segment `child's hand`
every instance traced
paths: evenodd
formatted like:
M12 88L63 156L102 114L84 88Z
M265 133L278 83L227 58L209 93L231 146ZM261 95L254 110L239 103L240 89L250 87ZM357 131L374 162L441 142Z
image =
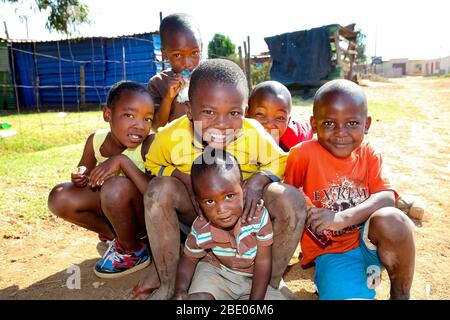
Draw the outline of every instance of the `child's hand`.
M78 167L72 171L71 176L71 180L75 186L81 188L85 187L88 183L88 179L86 175L87 168L84 166L80 166Z
M244 193L244 209L242 217L242 221L250 221L256 218L258 211L262 210L264 201L262 200L264 186L254 184L247 182L250 180L246 180L243 185Z
M173 295L172 300L188 300L189 298L189 296L187 292L183 291L184 292L176 292L174 296Z
M173 99L176 97L182 88L184 84L183 74L174 74L174 75L170 77L167 90L166 97Z
M89 179L90 187L94 188L102 186L105 180L110 177L116 175L120 169L121 165L121 160L123 156L122 154L111 157L93 169L90 174Z
M308 215L306 221L306 225L310 227L311 230L317 234L322 234L324 230L339 231L345 228L343 219L340 214L324 208L311 207L308 211Z

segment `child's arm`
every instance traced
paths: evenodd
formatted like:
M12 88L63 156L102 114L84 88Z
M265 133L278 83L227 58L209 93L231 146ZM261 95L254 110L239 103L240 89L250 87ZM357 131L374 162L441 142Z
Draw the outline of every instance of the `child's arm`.
M93 169L89 177L90 183L92 187L99 185L101 186L106 179L110 177L115 175L120 169L133 182L142 194L144 193L151 178L137 167L126 155L120 154L111 157Z
M176 282L175 289L175 293L172 299L175 300L184 300L188 299L188 292L189 286L195 271L195 269L199 261L199 259L187 256L188 255L184 254L180 259L177 272Z
M395 203L394 198L394 191L389 190L385 190L373 194L363 202L356 206L339 212L334 212L327 209L311 207L308 211L308 216L305 224L315 232L319 234L326 230L338 231L350 226L356 225L364 222L377 210L384 207L394 206Z
M253 125L254 130L249 131L249 139L250 143L256 142L257 148L257 161L259 165L259 171L253 174L246 182L246 189L244 210L243 212L242 221L246 220L249 221L255 218L256 214L256 205L261 198L262 200L264 188L270 183L279 181L284 175L287 157L287 153L283 152L273 139L255 119L248 119L250 125Z
M95 157L93 146L93 140L94 134L91 134L86 141L82 156L78 164L78 168L74 170L71 174L71 180L76 187L85 187L88 183L88 176L90 171L95 168L97 161ZM85 167L82 170L81 167Z
M116 174L120 169L133 182L142 194L146 191L148 184L152 177L141 171L126 155L121 154L111 157L107 160L92 170L90 177L91 186L95 187L97 184L101 185L107 178ZM153 140L154 135L149 135L144 141L142 145L142 154L146 154ZM143 160L145 161L145 157Z
M262 173L257 172L244 182L244 190L245 194L244 201L244 209L242 217L242 221L249 221L253 219L256 215L257 211L257 205L259 201L263 198L263 191L266 186L273 181L268 176Z
M269 283L271 275L272 269L272 246L258 246L255 261L254 271L251 291L250 296L250 300L264 300Z
M181 74L175 74L169 78L169 81L165 95L161 101L160 105L157 112L156 111L155 118L153 124L153 129L155 130L160 127L165 125L168 122L173 101L178 94L182 87L183 83L183 79Z

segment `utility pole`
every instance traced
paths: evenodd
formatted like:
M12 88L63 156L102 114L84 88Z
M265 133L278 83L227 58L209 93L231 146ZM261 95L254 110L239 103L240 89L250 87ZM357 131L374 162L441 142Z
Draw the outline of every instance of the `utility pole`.
M5 33L7 39L10 39L9 36L7 27L6 22L7 21L3 21Z
M28 24L28 20L27 16L24 16L26 26L26 30L27 40L29 39L29 33Z

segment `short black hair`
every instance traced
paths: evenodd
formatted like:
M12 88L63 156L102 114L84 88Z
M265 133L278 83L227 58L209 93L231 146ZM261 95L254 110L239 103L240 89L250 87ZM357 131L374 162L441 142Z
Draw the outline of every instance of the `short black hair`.
M194 70L191 76L188 94L191 102L199 83L200 82L205 81L211 83L229 84L240 88L244 96L244 101L247 101L248 97L248 93L247 80L245 75L241 68L233 61L225 59L211 59L203 62Z
M292 97L290 92L286 86L285 86L281 83L280 82L271 80L272 81L265 81L260 83L254 87L250 94L249 100L250 99L259 92L261 92L275 96L280 96L280 95L289 102L289 107L293 108L292 107Z
M192 16L184 13L176 13L165 17L161 22L159 30L161 42L162 47L164 48L167 42L168 37L169 37L175 32L187 32L185 31L191 32L201 43L201 37L200 30L198 26L195 22Z
M131 81L127 81L123 80L118 82L113 85L112 86L108 94L107 101L107 106L112 109L114 105L120 97L122 93L127 92L134 92L147 94L150 96L145 86L137 82Z
M207 147L202 154L197 157L194 161L191 168L191 183L195 194L196 192L196 184L203 175L208 172L222 173L229 174L231 171L238 170L241 183L243 180L243 178L240 166L236 158L225 150Z
M351 81L344 79L337 79L328 82L321 86L315 94L314 98L313 107L313 116L317 116L319 106L321 105L322 100L335 95L345 96L350 97L354 101L356 105L362 106L367 117L368 110L367 109L367 99L363 89L357 84Z

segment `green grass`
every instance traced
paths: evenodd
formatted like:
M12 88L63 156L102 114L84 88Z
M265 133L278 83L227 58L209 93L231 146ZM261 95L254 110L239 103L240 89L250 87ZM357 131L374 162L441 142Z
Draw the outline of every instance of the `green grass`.
M444 73L436 76L433 76L433 78L450 78L450 72L446 72L448 73Z
M22 225L30 223L37 219L44 219L50 216L47 206L47 196L53 185L70 180L70 173L77 164L81 156L84 144L89 134L93 133L96 129L108 128L108 124L104 122L101 111L69 113L64 117L55 112L4 116L0 116L0 122L8 122L12 124L11 128L17 131L16 135L6 138L0 138L0 191L0 236L18 231Z
M17 135L4 139L0 138L0 155L39 151L61 146L78 143L85 140L89 134L100 128L107 128L108 124L104 122L101 111L94 111L92 112L68 113L63 117L61 117L62 113L53 112L5 116L0 116L0 122L8 122L12 124L11 128L17 131Z
M39 219L47 219L50 215L47 206L47 199L49 191L57 184L70 180L70 173L80 159L85 141L88 135L97 129L109 127L102 119L101 112L83 112L81 113L70 113L64 118L58 117L58 113L49 113L18 115L0 117L0 122L6 121L12 123L14 129L19 133L15 136L0 140L0 203L0 239L6 234L10 235L20 231L23 226ZM375 120L394 123L398 119L413 119L417 117L417 107L404 101L390 100L369 101L369 111ZM312 111L312 100L302 100L294 97L294 112L308 113Z

